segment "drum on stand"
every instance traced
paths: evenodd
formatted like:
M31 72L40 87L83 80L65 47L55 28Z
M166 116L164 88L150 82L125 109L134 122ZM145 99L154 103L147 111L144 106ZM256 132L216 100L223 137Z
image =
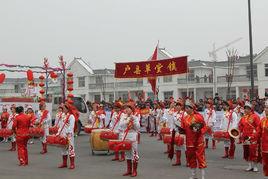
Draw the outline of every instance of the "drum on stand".
M102 140L100 137L101 132L106 131L111 131L108 129L94 129L91 131L90 140L90 145L92 153L93 156L95 154L94 151L107 151L107 155L109 153L108 142L107 140Z

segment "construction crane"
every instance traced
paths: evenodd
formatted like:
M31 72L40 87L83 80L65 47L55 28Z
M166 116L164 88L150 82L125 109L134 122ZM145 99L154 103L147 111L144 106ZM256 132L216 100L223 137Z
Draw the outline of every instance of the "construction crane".
M223 46L216 49L215 43L213 43L213 48L211 52L209 52L209 57L212 57L214 62L217 61L217 56L216 52L217 52L223 49L228 47L233 44L243 39L242 37L239 38L230 42Z
M213 96L214 98L217 92L218 92L217 89L217 83L216 68L217 54L215 53L225 48L227 48L231 45L243 39L242 38L242 37L239 38L234 40L230 42L223 46L216 49L215 44L214 42L213 45L213 49L210 53L209 51L209 56L213 58L214 65L213 66L213 81L214 85L213 90Z

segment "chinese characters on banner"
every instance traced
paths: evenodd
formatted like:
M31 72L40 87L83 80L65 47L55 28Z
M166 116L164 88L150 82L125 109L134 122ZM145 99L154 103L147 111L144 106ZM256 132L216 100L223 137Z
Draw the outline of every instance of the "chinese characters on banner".
M183 56L181 57L177 57L163 60L149 61L134 62L120 63L116 63L115 66L115 78L137 78L150 77L163 76L187 73L187 56Z

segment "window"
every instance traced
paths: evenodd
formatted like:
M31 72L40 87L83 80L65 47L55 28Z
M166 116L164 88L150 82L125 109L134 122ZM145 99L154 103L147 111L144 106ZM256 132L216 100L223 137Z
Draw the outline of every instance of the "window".
M15 85L14 87L15 93L19 93L19 85Z
M166 83L172 82L172 76L164 76L163 78L163 82Z
M267 78L268 74L268 64L265 64L265 75Z
M111 104L114 100L114 95L113 94L109 94L109 101Z
M85 87L85 77L78 77L78 87Z
M96 76L96 84L103 84L103 80L102 76Z
M195 76L194 75L194 70L192 69L190 69L188 73L188 80L190 81L194 81Z
M164 99L166 100L170 98L171 97L173 97L173 91L168 91L164 92Z
M122 96L123 99L121 99L125 102L128 101L128 94L126 93L125 92Z
M246 73L248 79L249 78L251 77L250 73L251 75L251 70L250 66L248 66L246 67L246 71L247 75ZM253 76L256 77L257 77L257 65L254 64L253 67Z
M54 104L59 104L58 99L58 97L54 97Z

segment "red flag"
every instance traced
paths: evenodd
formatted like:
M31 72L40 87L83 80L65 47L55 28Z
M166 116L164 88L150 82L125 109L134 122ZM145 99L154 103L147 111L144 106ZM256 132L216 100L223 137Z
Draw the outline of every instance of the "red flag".
M150 77L152 78L148 78L148 81L151 85L152 90L155 95L156 93L156 83L157 77ZM151 59L153 61L157 60L158 54L158 43L154 51L153 55Z

